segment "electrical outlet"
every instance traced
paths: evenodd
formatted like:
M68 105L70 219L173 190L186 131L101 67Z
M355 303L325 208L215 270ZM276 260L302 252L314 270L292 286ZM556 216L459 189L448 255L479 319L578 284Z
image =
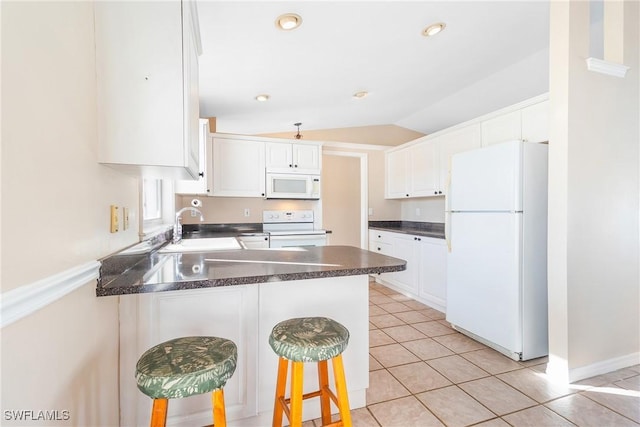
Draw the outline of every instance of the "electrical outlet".
M125 207L123 209L123 230L127 230L129 227L129 208Z
M369 207L368 210L368 214L369 216L373 215L373 208Z
M111 233L115 233L119 231L118 208L116 205L111 205L110 208L110 231Z
M249 217L250 215L250 210L249 208L245 208L244 211L244 217Z
M421 209L419 208L415 208L415 214L416 216L420 216L421 214Z

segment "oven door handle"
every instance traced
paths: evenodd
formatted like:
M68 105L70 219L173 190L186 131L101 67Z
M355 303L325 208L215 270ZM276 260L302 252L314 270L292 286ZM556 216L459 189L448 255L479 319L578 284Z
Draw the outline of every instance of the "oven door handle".
M326 234L315 234L283 235L273 235L273 233L270 237L271 240L285 241L298 240L304 239L305 240L312 240L314 239L321 240L326 238Z

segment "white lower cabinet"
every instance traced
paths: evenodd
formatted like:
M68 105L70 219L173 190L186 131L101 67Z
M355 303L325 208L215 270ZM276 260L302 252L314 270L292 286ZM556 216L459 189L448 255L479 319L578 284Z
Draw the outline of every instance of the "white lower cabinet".
M268 343L269 334L276 323L289 318L309 316L324 316L332 318L343 324L350 332L349 344L343 355L351 409L365 407L368 382L368 328L368 275L360 275L209 288L120 296L120 426L140 426L149 424L152 400L138 390L134 376L137 360L146 350L157 344L176 337L199 335L224 337L237 344L238 358L236 370L224 387L225 403L227 419L235 425L255 426L270 425L272 414L278 359ZM211 394L169 400L167 426L211 425L212 420ZM305 393L317 385L317 371L313 363L305 367ZM318 400L311 400L309 406L305 403L303 417L307 420L320 417Z
M444 312L446 307L446 242L441 239L370 229L369 234L369 250L405 260L407 264L405 271L390 273L383 273L378 276L381 281L425 304Z
M419 295L420 299L427 302L427 304L444 312L446 307L446 276L447 248L445 240L432 238L422 237L418 243L419 249L420 270L419 277L420 275Z

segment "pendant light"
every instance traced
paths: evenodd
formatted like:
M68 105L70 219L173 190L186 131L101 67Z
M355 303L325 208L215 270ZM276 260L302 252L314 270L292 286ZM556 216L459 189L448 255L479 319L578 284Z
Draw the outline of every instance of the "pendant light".
M300 126L303 124L300 122L294 124L297 128L297 133L295 135L295 139L300 139L304 136L300 134Z

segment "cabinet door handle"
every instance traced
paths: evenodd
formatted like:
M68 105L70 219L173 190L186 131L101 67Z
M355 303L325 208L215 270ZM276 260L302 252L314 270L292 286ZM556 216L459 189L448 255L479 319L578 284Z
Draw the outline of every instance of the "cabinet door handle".
M294 168L297 168L299 166L296 164L295 163Z
M406 197L409 197L409 194L406 194Z
M377 250L380 251L381 249L382 248L378 247Z
M199 174L197 174L201 177L204 177L204 172L199 172Z
M292 167L294 166L291 164L289 164L290 169Z

